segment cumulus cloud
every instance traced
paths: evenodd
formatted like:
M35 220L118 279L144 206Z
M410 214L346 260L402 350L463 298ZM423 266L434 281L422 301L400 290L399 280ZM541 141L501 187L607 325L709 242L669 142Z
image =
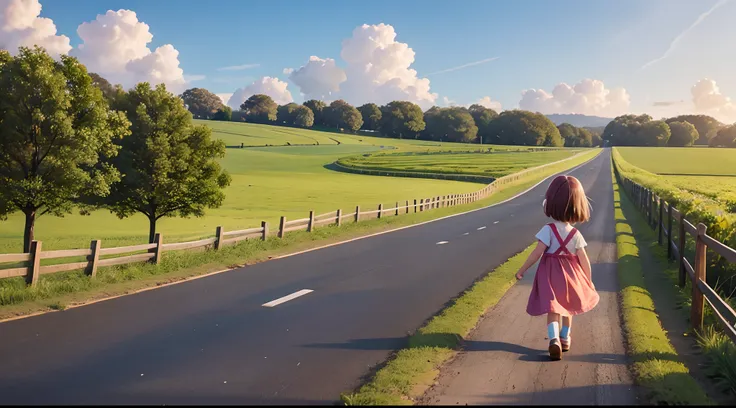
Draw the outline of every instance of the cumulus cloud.
M455 106L457 105L456 101L449 98L450 97L444 96L442 98L442 105L446 107Z
M257 94L264 94L270 96L277 104L282 105L292 102L293 100L291 93L287 88L288 84L285 82L273 77L264 77L243 88L237 89L228 100L227 105L234 109L239 109L241 104L247 100L251 96Z
M416 103L424 109L431 107L437 100L437 93L430 93L430 83L428 79L418 77L416 71L410 68L415 58L415 53L407 44L396 41L396 33L393 27L385 24L371 25L365 24L354 29L351 37L342 41L341 58L346 64L344 70L338 67L334 60L311 57L307 64L291 74L291 79L305 95L320 95L330 91L333 99L341 98L356 106L369 102L384 104L394 100L406 100Z
M21 46L31 47L37 45L44 47L50 54L56 57L62 54L66 54L71 50L70 39L62 35L56 35L57 31L56 27L51 19L39 17L42 7L38 0L0 0L0 49L5 49L15 55Z
M217 96L221 99L223 104L227 104L230 98L232 97L233 93L219 93L215 95Z
M341 83L345 82L347 78L344 70L337 66L334 59L322 59L315 56L311 56L307 64L290 73L289 78L294 84L298 86L305 99L334 100L331 96L339 91Z
M76 30L83 43L70 52L87 66L89 71L98 73L113 83L119 83L126 87L131 87L137 83L145 81L155 84L165 83L172 92L181 92L186 85L183 70L179 67L178 52L172 45L167 44L157 48L152 52L147 45L153 38L148 25L139 21L136 13L130 10L121 9L117 11L108 10L105 14L98 15L94 21L82 23Z
M288 75L294 72L294 68L285 68L282 70L283 74Z
M692 99L696 111L702 113L711 115L722 121L730 123L736 121L736 104L728 97L722 94L715 81L706 78L698 81L691 89Z
M607 89L601 80L585 79L573 86L563 83L557 84L551 94L541 89L532 89L523 91L519 105L521 109L539 112L545 114L569 114L573 113L589 115L610 116L616 116L627 112L630 104L630 97L627 91L622 88Z
M489 96L484 96L483 98L479 99L476 103L487 108L492 109L497 112L499 112L502 110L502 106L500 102L492 100Z

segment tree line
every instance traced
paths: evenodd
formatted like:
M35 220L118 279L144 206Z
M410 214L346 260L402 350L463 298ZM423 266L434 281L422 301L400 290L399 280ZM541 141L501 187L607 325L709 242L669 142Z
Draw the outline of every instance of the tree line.
M637 115L628 114L617 117L606 126L601 137L610 146L659 146L682 147L697 145L707 145L713 147L736 147L736 125L725 125L714 118L706 115L683 115L661 120L655 120L648 114Z
M566 147L591 147L601 145L600 133L568 124L557 126L542 114L519 110L511 110L500 113L478 104L467 107L450 107L442 108L435 106L423 112L418 105L405 101L394 101L382 106L370 102L356 108L343 100L336 100L328 104L319 100L309 100L300 105L293 103L280 106L269 96L261 94L251 96L234 112L222 103L217 96L202 88L193 88L182 93L182 99L195 118L218 120L228 120L308 128L329 128L349 132L365 131L374 132L387 137L466 143L506 144L513 145Z
M88 74L86 69L75 57L63 56L56 62L42 47L21 48L15 57L0 49L0 218L5 219L10 213L21 212L25 215L23 250L29 252L36 220L45 215L63 216L77 209L85 215L95 208L106 208L122 219L140 213L149 219L149 242L153 242L157 220L163 217L203 215L205 209L220 206L225 198L223 190L230 182L230 177L216 161L225 156L224 142L212 139L210 127L195 124L180 97L169 92L163 84L155 87L142 82L126 92L119 86L113 87L100 76Z

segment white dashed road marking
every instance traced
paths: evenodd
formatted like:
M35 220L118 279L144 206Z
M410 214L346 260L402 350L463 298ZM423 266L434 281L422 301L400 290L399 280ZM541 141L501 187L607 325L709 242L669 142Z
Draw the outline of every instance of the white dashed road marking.
M264 304L261 306L266 307L274 307L289 301L313 292L314 290L304 289L299 291L283 297Z
M498 224L499 222L500 221L496 221L492 224Z
M448 243L448 241L439 241L441 242L437 242L436 245L443 245Z
M479 230L479 231L487 228L485 227L487 226L483 226L476 229Z
M471 233L467 233L467 232L462 235L465 236L466 236L470 234Z

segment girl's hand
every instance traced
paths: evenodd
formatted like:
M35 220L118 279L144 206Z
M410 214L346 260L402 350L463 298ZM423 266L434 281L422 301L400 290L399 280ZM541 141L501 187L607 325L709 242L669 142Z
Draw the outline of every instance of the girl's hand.
M525 272L518 271L516 275L516 279L519 280L523 279L524 273Z

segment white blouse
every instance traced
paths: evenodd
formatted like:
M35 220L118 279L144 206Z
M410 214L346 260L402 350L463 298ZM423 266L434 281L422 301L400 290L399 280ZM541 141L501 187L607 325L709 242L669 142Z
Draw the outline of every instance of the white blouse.
M560 248L560 244L554 233L549 225L545 225L536 235L536 238L548 247L546 253L554 253ZM575 236L567 243L566 248L571 254L575 254L578 249L586 247L587 243L580 232L576 230ZM563 241L566 239L573 227L573 226L568 223L554 222L560 236Z

